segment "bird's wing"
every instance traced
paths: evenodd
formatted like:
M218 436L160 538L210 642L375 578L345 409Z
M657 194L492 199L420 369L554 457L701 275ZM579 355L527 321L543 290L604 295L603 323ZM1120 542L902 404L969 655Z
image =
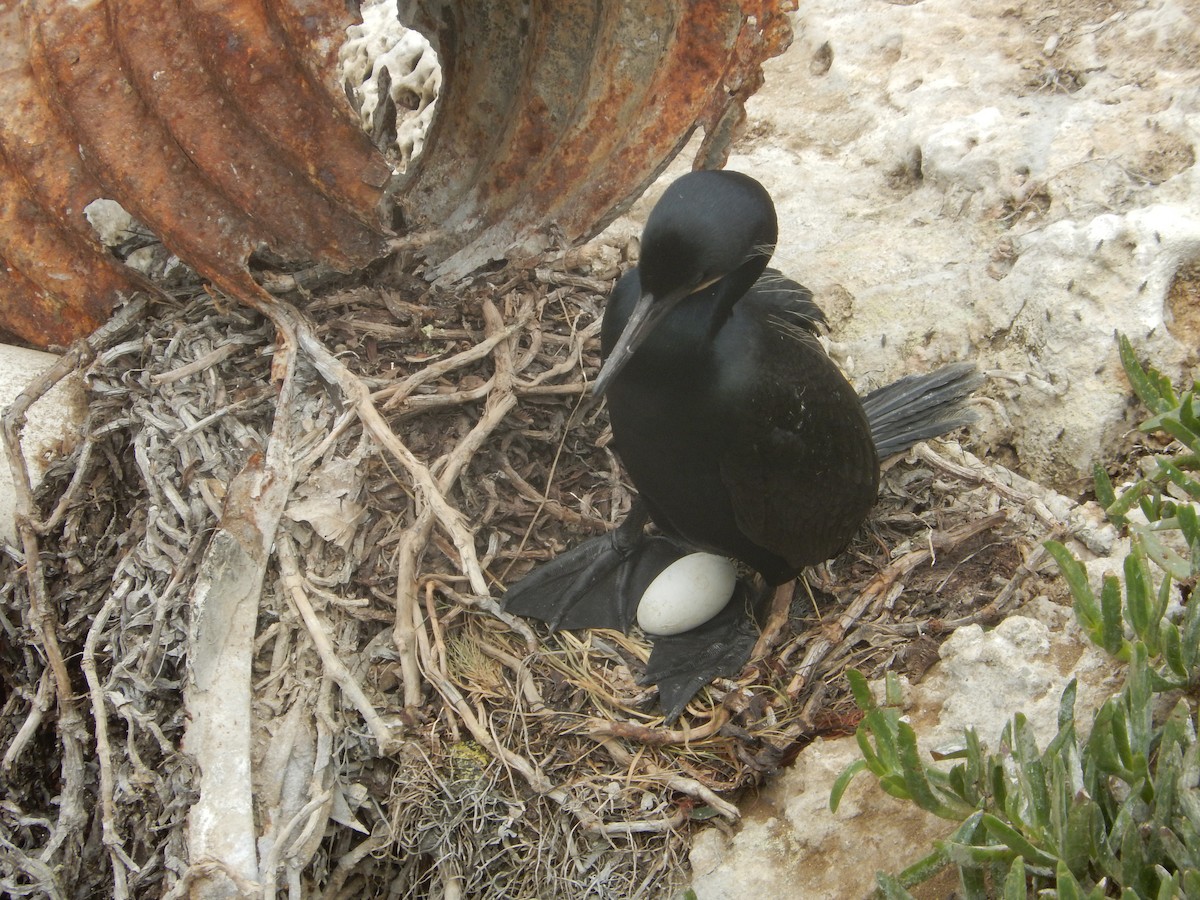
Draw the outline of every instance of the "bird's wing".
M826 316L813 299L812 293L802 285L782 274L779 270L768 267L743 302L751 305L762 312L774 326L786 332L797 333L796 328L818 335L829 326Z
M746 359L717 390L718 413L730 425L720 463L722 479L730 494L739 529L751 540L786 560L795 570L838 554L845 547L875 501L878 481L878 464L869 426L858 396L815 338L805 305L790 307L776 298L755 297L723 333L734 346L719 347L717 352L742 353Z

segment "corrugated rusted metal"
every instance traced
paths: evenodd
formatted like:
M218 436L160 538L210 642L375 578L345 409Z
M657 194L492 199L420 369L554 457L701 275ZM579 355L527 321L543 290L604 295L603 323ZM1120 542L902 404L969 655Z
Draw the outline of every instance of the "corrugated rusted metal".
M628 206L679 151L698 125L706 130L701 156L709 166L723 161L733 119L741 120L743 101L761 85L761 61L785 50L792 33L782 3L656 0L616 3L494 0L452 5L438 18L421 18L422 4L416 4L412 19L438 49L443 61L443 86L438 115L420 161L400 199L412 220L442 223L450 235L433 249L441 255L436 272L451 277L465 274L483 262L517 247L536 250L549 222L569 241L595 233Z
M443 64L443 92L423 156L407 175L398 180L358 126L337 79L337 51L352 18L341 0L29 0L20 4L0 1L0 250L0 327L38 345L61 344L96 327L121 294L145 286L98 243L82 211L96 197L116 199L201 274L236 296L253 289L245 264L256 247L293 260L318 260L346 270L360 266L386 252L392 203L400 204L406 229L429 234L425 247L432 275L455 278L502 254L538 250L552 233L571 242L597 232L644 189L699 125L706 130L706 161L719 160L743 101L761 84L761 61L786 47L791 33L780 2L538 0L417 0L401 16L433 41Z

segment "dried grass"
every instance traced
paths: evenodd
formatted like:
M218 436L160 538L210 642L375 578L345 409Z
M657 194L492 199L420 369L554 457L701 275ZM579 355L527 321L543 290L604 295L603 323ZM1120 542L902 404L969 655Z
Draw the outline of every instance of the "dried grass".
M934 657L939 636L968 621L994 621L1039 587L1040 539L1058 525L1038 487L978 462L952 444L921 448L889 469L877 514L846 555L809 573L739 679L719 681L698 696L674 729L665 729L652 692L636 683L649 648L642 636L600 631L549 635L503 614L493 598L537 563L622 519L631 497L608 443L605 414L584 399L607 282L571 271L561 262L500 271L449 293L400 277L327 285L303 301L312 332L196 291L175 303L136 303L61 368L82 370L91 396L88 420L77 446L52 469L25 520L23 549L8 549L0 594L0 746L0 888L10 895L175 897L221 879L250 894L319 897L662 897L685 880L691 831L738 815L731 799L791 759L813 736L854 727L841 673L850 665L873 673L897 665L917 678ZM185 739L195 674L199 589L216 535L237 532L237 479L281 448L296 477L269 554L251 637L250 748L259 878L249 880L220 858L199 854L187 821L203 782Z

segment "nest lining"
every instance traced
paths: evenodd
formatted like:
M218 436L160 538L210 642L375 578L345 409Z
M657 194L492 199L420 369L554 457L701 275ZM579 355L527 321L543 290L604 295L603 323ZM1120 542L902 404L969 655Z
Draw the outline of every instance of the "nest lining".
M588 276L562 260L494 272L450 294L397 275L291 294L316 325L280 381L281 322L205 293L128 308L79 358L91 401L79 444L50 470L38 497L35 566L10 549L3 587L0 740L4 755L0 869L8 893L180 896L220 864L194 857L187 818L199 791L184 700L195 659L196 590L215 535L229 527L232 484L286 432L297 479L286 500L259 601L251 658L254 812L264 884L240 887L299 896L662 896L684 881L690 832L737 818L731 799L789 761L814 735L852 730L855 716L841 675L849 665L874 674L892 665L917 678L935 658L940 635L967 621L994 621L1040 585L1040 540L1059 525L1034 485L982 464L950 442L921 447L889 465L877 510L849 551L801 581L789 605L777 605L753 660L737 679L721 679L695 699L675 728L664 728L652 691L636 681L650 648L642 636L603 631L552 634L504 614L493 598L539 562L622 520L631 495L608 441L606 414L586 399L586 383L599 364L595 338L610 279ZM65 672L76 702L55 705L54 671Z

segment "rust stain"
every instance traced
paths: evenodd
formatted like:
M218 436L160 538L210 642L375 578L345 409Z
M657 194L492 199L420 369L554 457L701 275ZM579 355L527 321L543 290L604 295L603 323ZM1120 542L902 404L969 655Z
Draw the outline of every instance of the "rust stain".
M433 273L447 279L464 276L487 260L514 252L532 252L546 245L549 225L571 242L594 234L624 210L666 166L698 126L706 130L700 158L708 166L722 165L745 99L761 84L761 62L787 48L792 36L786 13L794 4L772 0L747 0L739 6L720 0L663 0L602 4L579 0L536 0L527 4L496 1L457 5L453 16L424 25L423 30L443 55L443 85L437 124L401 198L411 221L448 223L450 234L432 248Z
M107 310L93 303L93 295L121 289L129 282L116 263L102 256L97 260L95 249L76 233L62 227L40 206L30 198L20 172L13 169L5 156L0 155L0 233L22 235L22 240L5 241L2 251L6 272L20 272L22 282L36 286L35 298L56 298L48 309L26 308L19 303L9 307L19 317L46 320L48 343L64 344L70 342L73 330L68 324L74 310L93 327L106 319ZM16 328L6 325L7 330L17 332Z
M720 165L746 98L762 83L761 62L785 49L791 37L786 0L628 0L603 4L588 0L413 0L405 12L440 52L444 88L424 153L412 171L397 178L358 126L338 80L337 55L351 18L344 0L0 0L0 270L0 328L37 345L63 344L94 329L125 294L149 287L101 247L82 211L99 196L117 200L204 277L251 304L259 293L246 266L255 249L295 262L316 260L350 271L386 253L392 204L401 205L408 228L426 232L428 274L452 280L501 255L539 250L553 233L575 242L598 231L639 195L699 126L706 134L698 165Z
M37 86L29 58L26 29L15 4L0 4L0 109L4 110L0 123L0 329L41 347L62 346L105 321L118 297L139 287L141 279L117 264L100 246L83 214L84 207L101 193L98 185L83 166L68 132Z
M111 3L118 45L124 63L137 90L176 143L208 180L208 187L248 215L276 252L297 259L315 255L342 269L352 269L380 255L383 249L377 231L368 227L313 186L290 165L274 142L267 139L229 98L202 63L190 29L174 0L122 0ZM176 48L171 65L164 65L159 49L165 46ZM210 165L211 160L223 160L220 166Z
M240 265L248 256L256 241L251 221L242 211L231 207L211 190L163 125L145 104L121 61L106 5L96 3L81 5L44 1L31 4L38 14L31 39L35 74L69 119L87 166L107 193L159 234L163 241L183 258L202 266L220 267Z
M262 3L255 0L179 0L195 33L204 63L214 74L230 103L240 108L270 142L318 188L369 225L377 221L375 208L392 171L360 128L335 112L326 95L316 90L292 55L280 51L288 44ZM348 15L343 21L342 30L351 23Z

